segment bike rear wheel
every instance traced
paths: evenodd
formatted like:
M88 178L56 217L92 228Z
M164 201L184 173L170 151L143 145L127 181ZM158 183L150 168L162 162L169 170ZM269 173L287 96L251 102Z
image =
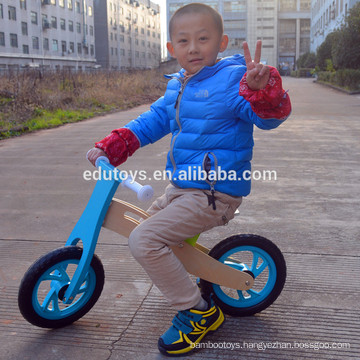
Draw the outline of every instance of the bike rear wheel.
M244 291L228 288L200 279L200 287L204 294L208 295L212 293L215 301L226 314L234 316L248 316L259 312L270 306L279 296L284 286L286 278L286 264L283 255L277 246L269 240L261 236L244 234L232 236L218 243L208 254L223 263L236 269L250 273L255 279L254 285L252 289Z
M21 282L18 295L18 305L21 313L27 321L36 326L47 328L57 328L69 325L83 316L94 306L102 291L105 277L103 267L99 258L94 254L88 271L78 293L71 304L64 304L62 299L82 256L82 248L75 246L67 246L55 250L38 259L28 270L25 274Z

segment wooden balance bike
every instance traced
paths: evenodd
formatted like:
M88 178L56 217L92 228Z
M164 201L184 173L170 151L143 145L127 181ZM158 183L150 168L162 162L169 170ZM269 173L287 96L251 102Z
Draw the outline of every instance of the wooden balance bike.
M109 229L127 237L139 223L138 217L144 220L150 216L144 211L133 205L113 197L120 183L136 192L139 200L147 200L153 196L153 189L148 185L142 186L131 179L121 179L119 170L109 164L106 158L98 158L98 164L105 175L98 181L83 213L75 226L64 247L54 250L38 259L26 272L21 282L18 295L19 309L26 320L36 326L48 328L59 328L70 324L84 316L94 305L100 297L105 279L103 266L95 251L101 227ZM266 238L256 235L242 234L229 237L219 242L210 250L197 243L198 235L171 248L189 273L196 276L202 292L206 294L212 293L214 300L226 314L234 316L247 316L260 312L272 304L281 293L286 280L286 265L283 255L276 245ZM82 247L77 246L81 239Z

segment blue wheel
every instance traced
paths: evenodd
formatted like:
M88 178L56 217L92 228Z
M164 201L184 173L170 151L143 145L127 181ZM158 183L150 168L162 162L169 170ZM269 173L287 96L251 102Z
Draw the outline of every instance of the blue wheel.
M104 270L100 260L95 254L93 257L89 269L81 286L75 298L71 304L64 304L62 300L82 256L82 248L75 246L69 246L55 250L40 258L31 266L22 279L19 290L18 299L18 303L20 311L26 320L36 326L50 328L57 328L69 325L83 316L92 308L100 296L104 283Z
M200 279L200 289L207 295L212 293L215 301L225 313L234 316L248 316L260 312L272 304L280 294L284 286L286 278L286 264L283 256L278 247L269 240L263 237L256 235L234 235L220 242L210 251L209 255L223 263L236 269L250 273L255 278L254 287L246 291L231 289Z

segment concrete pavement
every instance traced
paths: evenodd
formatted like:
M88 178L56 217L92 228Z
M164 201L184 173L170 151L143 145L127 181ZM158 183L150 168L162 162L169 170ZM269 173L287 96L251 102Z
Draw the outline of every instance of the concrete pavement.
M277 181L253 181L253 191L240 208L240 214L229 225L214 229L202 235L200 242L209 247L233 233L255 233L270 238L281 248L287 261L288 275L284 290L274 305L254 317L228 318L219 331L206 338L207 347L187 357L193 359L358 359L360 355L360 260L360 200L360 141L360 97L347 95L314 83L309 79L284 78L284 87L290 90L293 106L292 116L285 124L270 132L256 129L253 171L276 170ZM88 200L95 183L83 180L83 171L91 168L84 155L94 142L147 109L142 107L0 142L0 360L71 359L103 360L130 359L163 359L156 347L158 337L168 328L174 313L129 252L126 239L103 229L96 252L103 262L106 275L105 288L97 304L87 315L69 327L53 330L35 328L23 319L17 308L17 290L24 272L38 257L64 244ZM138 151L122 168L128 170L146 170L149 175L155 169L163 169L169 142L169 137ZM150 204L139 204L131 192L123 191L115 196L145 208ZM161 194L168 182L151 180L156 196Z

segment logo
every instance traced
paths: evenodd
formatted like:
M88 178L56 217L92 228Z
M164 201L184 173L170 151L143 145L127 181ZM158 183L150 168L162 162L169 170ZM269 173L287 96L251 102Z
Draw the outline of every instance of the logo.
M198 98L207 98L209 97L209 93L208 90L199 90L199 91L195 93L195 97Z

